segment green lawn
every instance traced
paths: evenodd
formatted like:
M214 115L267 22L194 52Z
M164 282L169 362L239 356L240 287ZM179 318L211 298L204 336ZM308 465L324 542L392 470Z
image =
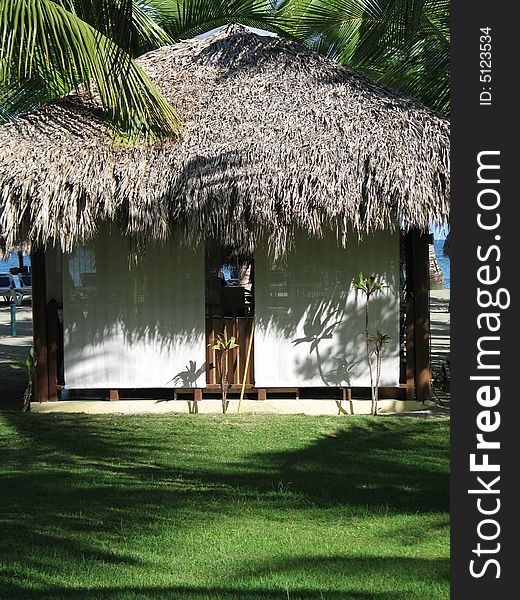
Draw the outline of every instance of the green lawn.
M346 600L449 599L449 422L414 419L264 415L191 415L103 416L5 413L0 416L1 485L0 598L12 600L131 600L303 599Z

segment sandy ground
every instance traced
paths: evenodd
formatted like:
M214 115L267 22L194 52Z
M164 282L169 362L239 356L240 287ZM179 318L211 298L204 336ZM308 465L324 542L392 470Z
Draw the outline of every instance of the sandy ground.
M24 371L10 369L9 365L15 357L25 358L32 344L31 306L28 302L17 308L17 337L10 337L10 308L8 304L0 301L0 409L15 409L19 407L26 383ZM431 290L431 340L433 377L439 372L450 356L450 314L449 310L450 296L450 290ZM412 415L427 417L449 415L450 394L436 388L435 398L441 406L426 409L418 412L414 411ZM290 412L302 412L302 407L298 407L296 401L288 401ZM333 406L325 403L322 408L325 414L335 410L333 401L325 401ZM263 412L271 412L266 403ZM156 407L160 412L166 407ZM106 403L108 408L112 403Z
M443 404L448 406L450 401L450 394L444 390L440 389L442 381L442 366L446 367L447 363L450 359L450 290L432 290L430 294L431 341L432 378L440 383L437 387L434 383L434 390L435 398Z
M30 302L26 302L21 306L17 307L16 325L17 337L11 337L10 321L11 323L10 305L0 300L0 408L18 408L26 385L26 374L21 370L14 370L9 366L13 359L26 357L32 345L32 314Z

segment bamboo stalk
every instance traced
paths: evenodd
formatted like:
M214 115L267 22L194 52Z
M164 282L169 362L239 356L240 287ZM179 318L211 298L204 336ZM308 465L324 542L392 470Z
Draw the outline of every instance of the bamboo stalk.
M249 367L251 353L253 341L254 333L254 320L253 318L251 332L248 349L247 353L243 379L238 407L237 414L240 413L241 406L244 395L247 378L247 374Z

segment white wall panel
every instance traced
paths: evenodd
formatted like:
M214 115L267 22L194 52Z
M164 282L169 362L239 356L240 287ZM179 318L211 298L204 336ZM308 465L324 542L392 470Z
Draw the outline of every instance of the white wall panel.
M176 247L172 243L164 245L149 244L142 253L138 263L131 261L129 241L117 232L110 233L106 228L86 248L80 248L63 258L65 384L70 388L205 387L204 259L203 251Z
M367 237L361 242L352 234L347 249L338 248L334 234L330 234L323 239L308 239L303 233L297 236L295 246L283 268L274 269L264 249L257 252L255 263L255 386L260 387L281 387L370 386L364 338L364 298L351 284L361 270L366 276L376 272L389 287L371 298L369 308L371 332L381 331L391 336L391 341L386 347L382 366L381 385L394 386L399 385L399 234L385 231Z

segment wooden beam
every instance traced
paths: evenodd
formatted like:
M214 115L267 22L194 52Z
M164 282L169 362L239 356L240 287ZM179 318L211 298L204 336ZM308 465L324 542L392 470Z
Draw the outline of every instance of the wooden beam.
M47 306L47 346L48 368L48 375L49 401L58 401L58 346L59 324L56 299L52 299Z
M418 400L424 400L431 399L432 394L431 389L430 340L430 311L429 307L430 293L429 268L429 251L430 235L422 233L415 232L416 239L414 259L415 317L416 378L416 392Z
M410 355L413 360L415 391L416 399L423 401L431 398L430 336L429 294L430 290L429 275L429 258L428 247L431 235L413 229L409 234L410 239L409 252L409 267L406 274L410 276L408 292L409 300L411 304L411 314L407 316L407 340L410 334ZM407 359L407 373L409 363Z
M413 275L413 236L410 231L406 236L405 244L406 262L406 363L406 396L409 401L415 398L415 325L414 302Z
M49 402L48 342L47 321L46 290L46 275L45 256L43 252L39 251L31 254L32 294L33 344L37 363L36 366L35 398L37 402Z

